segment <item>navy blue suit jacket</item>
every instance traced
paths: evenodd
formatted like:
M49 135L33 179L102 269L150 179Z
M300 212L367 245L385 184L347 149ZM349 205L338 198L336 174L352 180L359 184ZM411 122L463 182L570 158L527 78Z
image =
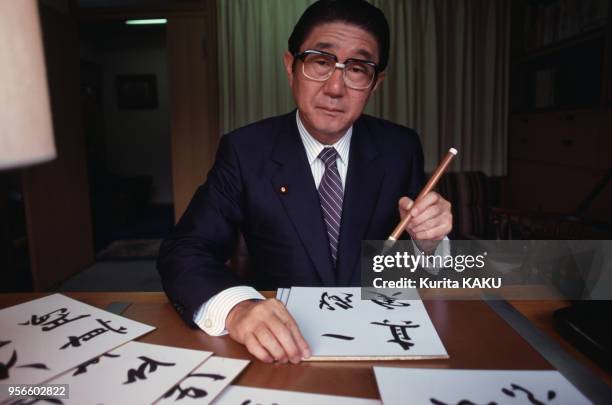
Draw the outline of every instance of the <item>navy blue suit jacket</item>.
M362 240L385 240L399 221L398 200L407 195L413 199L424 184L423 157L420 141L413 130L379 119L363 115L354 123L344 195L337 267L333 267L317 189L297 127L295 112L264 120L239 129L221 138L215 162L204 185L199 187L186 211L171 234L162 244L158 260L158 267L166 293L186 322L191 324L195 311L212 296L229 287L248 284L260 289L297 286L358 286L360 282L360 248ZM226 267L225 262L232 256L239 229L245 238L255 279L245 281ZM279 191L284 185L286 192Z

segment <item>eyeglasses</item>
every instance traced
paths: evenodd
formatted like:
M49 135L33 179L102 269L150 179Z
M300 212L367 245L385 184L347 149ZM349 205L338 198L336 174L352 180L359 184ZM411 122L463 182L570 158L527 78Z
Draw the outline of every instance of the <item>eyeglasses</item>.
M308 78L315 81L324 82L330 78L337 67L343 70L343 78L346 85L352 89L361 90L369 88L372 84L378 71L378 65L370 61L351 58L344 61L344 63L339 63L336 55L322 51L316 50L306 50L293 56L303 61L302 72Z

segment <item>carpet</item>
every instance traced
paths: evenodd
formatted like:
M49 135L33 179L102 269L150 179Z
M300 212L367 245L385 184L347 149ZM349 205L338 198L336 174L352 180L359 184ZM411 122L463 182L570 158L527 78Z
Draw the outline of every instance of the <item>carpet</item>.
M161 239L135 239L133 240L120 240L110 243L107 247L103 249L95 256L98 261L125 260L149 260L156 259L158 254L159 248L161 243Z

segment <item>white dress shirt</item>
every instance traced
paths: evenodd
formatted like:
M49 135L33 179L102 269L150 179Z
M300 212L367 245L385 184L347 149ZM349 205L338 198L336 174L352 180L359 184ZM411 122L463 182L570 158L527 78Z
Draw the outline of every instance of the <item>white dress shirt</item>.
M236 286L222 291L211 298L201 306L194 317L194 322L209 335L218 336L227 334L225 327L225 322L229 313L238 303L248 300L262 300L266 298L251 286ZM317 189L325 170L325 164L318 157L321 151L326 147L333 146L338 153L337 166L344 190L349 160L349 153L353 129L352 125L348 130L334 145L324 145L309 134L303 125L298 112L296 112L297 125L302 142L304 146ZM440 252L436 249L435 254L445 254L448 252ZM415 244L415 251L419 251Z

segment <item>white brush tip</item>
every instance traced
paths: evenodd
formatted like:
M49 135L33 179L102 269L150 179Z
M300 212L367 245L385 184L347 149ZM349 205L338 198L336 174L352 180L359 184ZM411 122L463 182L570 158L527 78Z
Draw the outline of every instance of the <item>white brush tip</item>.
M458 152L457 149L453 148L450 148L449 151L451 153L454 155L457 155Z

